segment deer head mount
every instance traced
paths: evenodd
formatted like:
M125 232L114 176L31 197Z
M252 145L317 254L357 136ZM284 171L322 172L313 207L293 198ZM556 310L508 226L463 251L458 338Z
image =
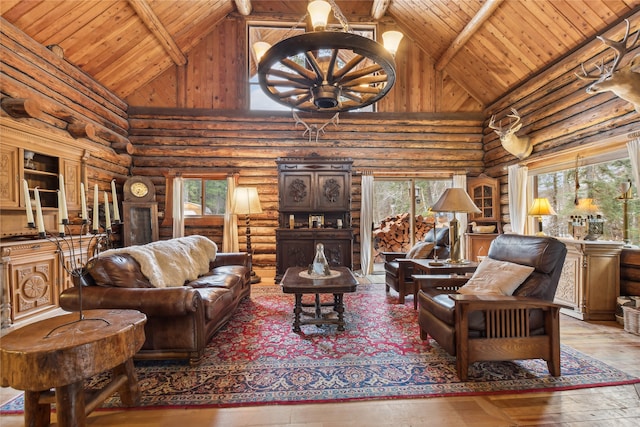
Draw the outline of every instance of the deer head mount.
M635 56L625 67L619 67L620 62L629 49L633 48L637 42L640 35L639 29L628 45L629 38L630 24L628 18L626 21L626 31L623 40L616 42L599 35L597 38L614 51L613 63L608 67L605 66L604 57L600 64L594 63L595 69L588 73L583 62L581 66L582 73L575 73L577 77L583 80L595 81L586 88L586 93L593 94L609 91L613 92L617 96L629 102L634 105L636 112L640 113L640 74L631 70L640 64L640 54Z
M508 129L504 130L501 125L497 126L495 124L495 115L492 115L488 127L494 130L499 137L502 145L505 150L516 157L521 160L526 158L531 154L533 147L528 136L519 137L515 134L522 128L521 118L517 111L513 108L511 108L512 113L506 116L516 121L511 121Z
M339 120L339 113L337 113L333 116L328 121L321 125L313 124L314 123L308 124L298 116L294 110L292 113L295 123L295 127L299 124L303 125L305 129L303 133L303 137L308 134L309 142L312 142L312 137L315 132L315 141L318 142L319 135L320 133L324 134L326 126L332 124L337 127Z

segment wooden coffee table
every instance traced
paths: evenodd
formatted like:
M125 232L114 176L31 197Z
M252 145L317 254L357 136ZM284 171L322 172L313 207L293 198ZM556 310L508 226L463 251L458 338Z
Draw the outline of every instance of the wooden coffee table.
M112 394L118 392L123 403L130 406L138 403L140 394L132 359L134 355L142 346L145 340L144 326L147 316L135 310L86 310L84 314L84 320L78 321L79 314L75 313L54 317L30 324L7 334L0 342L0 385L25 391L25 425L38 427L50 425L51 403L56 403L57 425L64 427L82 427L86 425L86 416ZM108 370L113 370L110 383L96 394L85 400L83 380Z
M328 324L337 324L338 331L345 331L343 294L355 291L358 283L352 271L345 267L332 267L331 270L338 273L335 277L315 279L301 276L301 273L308 272L306 267L290 267L286 271L281 281L281 285L284 293L291 293L295 295L294 315L293 332L301 332L300 325L307 324L323 325ZM335 300L330 303L321 303L319 294L333 294ZM315 294L314 304L307 304L302 302L302 294ZM322 307L332 307L334 312L322 313ZM303 307L314 307L313 313L303 311ZM310 318L302 319L303 315Z

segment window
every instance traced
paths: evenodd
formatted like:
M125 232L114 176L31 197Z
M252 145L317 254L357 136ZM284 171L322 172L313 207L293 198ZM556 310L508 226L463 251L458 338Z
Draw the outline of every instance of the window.
M185 217L192 217L218 215L224 215L225 211L227 191L227 184L226 179L186 178L185 178L184 181L184 191L183 210Z
M559 237L570 237L570 223L578 217L583 219L600 216L604 219L603 234L599 239L622 241L624 232L624 202L618 198L622 195L621 185L633 177L629 158L621 158L598 163L592 160L591 163L555 171L535 174L533 178L535 197L546 197L556 212L556 216L543 216L543 228L546 234ZM627 203L628 211L628 224L629 240L636 243L640 241L640 233L637 215L639 211L638 201L630 199ZM592 203L585 203L588 199L592 199Z
M376 236L376 247L377 251L405 252L417 241L422 240L426 229L425 224L430 229L434 224L441 227L441 221L448 222L448 216L441 217L430 210L431 206L435 203L446 189L452 186L452 179L431 179L406 178L402 179L374 179L374 201L373 206L374 236ZM375 260L380 263L380 258ZM384 237L380 234L388 234Z
M304 23L292 23L287 25L281 25L249 24L248 29L248 44L247 48L248 66L249 95L250 99L250 110L283 111L290 111L289 107L278 103L265 94L259 83L257 71L257 62L252 47L255 42L263 41L273 45L282 40L305 32ZM353 33L368 38L375 40L375 32L374 27L367 26L356 29L352 28ZM307 67L310 67L305 58L305 54L299 54L294 58L294 62ZM342 51L337 61L337 66L342 66L350 59L342 54L346 51ZM354 111L374 111L374 105L369 105L361 109ZM280 64L279 66L282 71L291 73L290 69ZM331 52L327 50L327 57Z
M182 173L172 170L164 173L166 184L165 214L162 226L171 226L173 219L173 207L175 202L173 199L175 178L179 177L183 178L183 198L182 202L185 224L187 226L218 226L223 224L227 197L227 173L219 172L196 172Z

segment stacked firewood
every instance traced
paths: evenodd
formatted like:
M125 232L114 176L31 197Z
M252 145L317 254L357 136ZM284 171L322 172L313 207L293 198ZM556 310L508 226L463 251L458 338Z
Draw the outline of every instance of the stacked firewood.
M398 215L385 217L374 230L373 235L375 243L374 248L374 258L375 262L384 262L383 257L378 253L383 252L407 252L411 249L410 226L410 213L403 213ZM429 230L434 227L434 216L425 217L417 214L416 219L415 241L421 241Z

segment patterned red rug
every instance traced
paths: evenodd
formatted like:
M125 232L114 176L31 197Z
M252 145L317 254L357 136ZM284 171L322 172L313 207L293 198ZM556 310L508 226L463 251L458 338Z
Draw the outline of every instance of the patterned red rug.
M398 306L395 295L387 296L381 284L359 285L357 293L344 295L347 325L345 332L337 332L335 325L324 327L304 326L301 334L292 333L292 319L293 295L283 295L278 286L255 286L250 300L245 300L231 320L211 341L202 364L196 367L180 362L135 362L142 393L141 407L186 407L313 403L371 399L410 398L480 394L517 393L636 383L640 380L584 355L566 346L562 346L562 377L549 377L546 364L542 360L476 363L471 366L468 382L461 382L455 374L455 360L434 342L420 341L417 323L417 314L410 302ZM0 408L3 413L14 413L23 409L20 397ZM122 404L116 395L105 402L103 408L118 407ZM91 381L90 386L98 386L107 378L100 376Z

